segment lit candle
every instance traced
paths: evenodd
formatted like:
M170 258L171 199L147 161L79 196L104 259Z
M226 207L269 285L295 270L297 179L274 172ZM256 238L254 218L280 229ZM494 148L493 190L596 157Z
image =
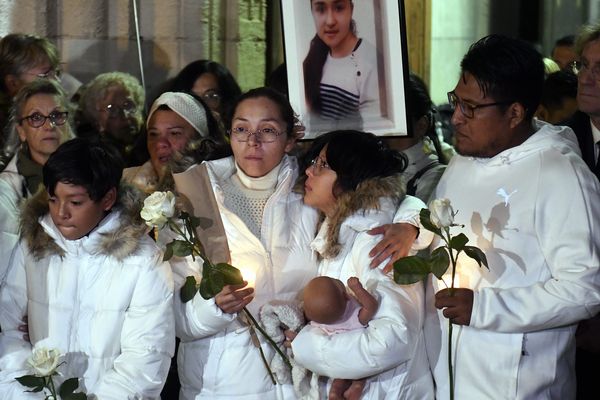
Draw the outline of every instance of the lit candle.
M243 267L239 268L243 279L248 282L247 288L248 287L255 287L256 275L256 271L247 267Z

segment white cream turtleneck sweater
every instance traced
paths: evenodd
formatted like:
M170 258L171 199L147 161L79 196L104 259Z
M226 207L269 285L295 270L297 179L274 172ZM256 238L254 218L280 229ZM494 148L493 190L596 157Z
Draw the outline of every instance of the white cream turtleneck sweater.
M259 238L261 237L261 229L264 209L268 200L275 190L277 183L279 171L281 167L281 163L264 176L256 178L246 175L236 162L236 171L229 180L224 183L222 187L225 196L224 201L225 206L241 218L253 234Z

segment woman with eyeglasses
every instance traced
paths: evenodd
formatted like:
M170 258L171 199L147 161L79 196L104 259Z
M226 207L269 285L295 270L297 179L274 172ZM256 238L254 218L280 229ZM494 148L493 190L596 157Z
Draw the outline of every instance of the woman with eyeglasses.
M119 150L125 161L127 166L137 165L143 159L145 155L134 154L134 145L140 136L144 120L145 92L138 79L128 73L120 72L107 72L99 75L81 88L78 108L75 120L78 136L86 137L100 135Z
M327 336L319 326L306 325L297 335L288 334L296 362L321 376L331 378L319 388L323 398L337 398L341 378L348 381L341 388L348 388L350 381L367 378L361 399L433 399L433 387L426 356L422 332L424 317L424 289L421 283L408 286L399 286L380 268L370 268L369 251L380 239L367 233L370 229L393 221L395 209L406 199L402 176L407 164L405 156L387 147L379 138L370 133L343 130L326 133L315 140L306 157L313 160L305 171L304 190L304 203L319 210L324 219L311 246L319 255L318 274L345 281L354 276L380 301L375 317L363 328ZM334 391L329 392L333 380L337 380ZM340 320L333 323L344 323Z
M214 61L208 60L197 60L184 67L174 79L171 90L193 93L200 97L209 106L212 111L222 115L233 100L241 94L241 89L233 76L226 67Z
M294 133L294 113L287 99L277 91L267 88L256 88L240 96L224 119L231 141L232 157L207 162L189 169L183 173L173 175L178 192L189 197L201 198L203 203L210 203L214 194L216 223L221 221L226 245L204 244L208 253L222 251L221 255L226 259L212 261L229 261L243 271L252 271L255 276L254 283L247 275L245 284L225 286L213 299L205 300L198 293L191 302L183 304L176 295L176 328L181 341L178 359L182 392L180 398L218 398L271 399L296 398L291 384L272 384L241 311L246 306L255 316L262 306L271 300L288 301L299 300L299 292L317 273L317 260L309 245L316 232L317 212L304 204L301 195L293 190L300 170L296 158L288 154L294 147L297 138ZM267 360L271 360L275 353L259 334L259 339ZM196 262L187 275L201 276L201 266ZM206 172L206 185L192 177L200 177L204 168ZM398 219L407 220L414 215L411 209ZM210 194L200 191L200 187L209 187ZM410 246L414 239L414 235L409 238Z
M47 39L39 36L17 33L5 35L0 41L0 132L4 132L4 128L8 123L10 109L13 98L24 85L36 79L58 79L59 54L55 45ZM7 139L1 134L0 145Z
M55 81L38 79L22 87L14 100L10 115L9 135L5 148L5 152L12 155L11 161L0 175L0 282L5 275L11 253L18 240L20 207L23 200L36 193L42 182L42 168L51 154L65 141L73 137L70 121L70 105L62 88Z

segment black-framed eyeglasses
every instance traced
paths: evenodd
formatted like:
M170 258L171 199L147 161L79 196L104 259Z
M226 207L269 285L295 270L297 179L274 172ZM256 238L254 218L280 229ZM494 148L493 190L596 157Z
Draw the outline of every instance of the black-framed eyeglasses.
M254 135L256 141L263 143L270 143L276 141L278 136L284 133L283 131L278 131L274 128L270 128L270 127L259 129L252 131L247 128L243 127L236 127L228 131L230 136L234 139L239 142L246 142L250 140L250 136Z
M313 169L313 174L315 175L319 175L322 171L324 169L332 170L328 163L319 156L315 157L312 161L311 159L310 165Z
M488 107L504 105L508 105L513 103L513 101L503 101L490 103L478 104L471 104L462 100L452 91L447 93L449 103L452 109L455 110L457 105L460 109L462 114L467 118L473 118L476 109Z
M23 72L28 75L34 76L40 79L59 79L62 73L60 69L58 68L52 68L47 71L42 73L39 73Z
M591 69L587 62L583 61L574 61L569 64L570 68L575 75L578 75L586 72L590 73L595 80L600 81L600 64L596 63Z
M47 116L40 113L36 112L28 116L22 118L17 121L21 124L25 119L32 128L38 128L44 125L47 119L55 126L60 126L66 123L68 115L68 112L64 111L53 111Z
M125 100L121 105L115 104L108 104L105 108L100 108L99 111L107 113L109 118L117 118L122 115L129 116L133 114L137 111L137 107L135 103L131 100Z

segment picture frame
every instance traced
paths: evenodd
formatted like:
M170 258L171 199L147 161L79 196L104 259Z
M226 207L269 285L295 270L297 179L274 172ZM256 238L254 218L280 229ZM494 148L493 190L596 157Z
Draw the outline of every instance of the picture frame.
M405 85L408 80L408 57L404 5L403 0L281 0L281 6L285 61L287 70L288 94L290 103L306 128L304 139L313 139L326 132L339 129L351 129L367 131L379 136L410 136ZM340 51L343 35L349 31L347 9L345 15L342 7L349 5L356 32L354 40L359 39L350 54ZM323 22L330 12L329 22Z

